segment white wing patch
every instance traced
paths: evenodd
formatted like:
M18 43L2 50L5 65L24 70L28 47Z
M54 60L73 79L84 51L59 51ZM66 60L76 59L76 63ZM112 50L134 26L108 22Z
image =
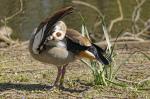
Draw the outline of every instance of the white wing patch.
M38 33L36 33L37 29L36 30L34 30L34 34L35 34L34 41L33 41L33 47L32 47L32 50L33 50L34 54L39 54L39 51L37 50L39 48L39 46L43 38L44 32L45 31L47 24L46 25L45 24L43 28L41 28L41 30ZM35 33L36 33L36 34ZM40 49L41 49L41 48Z

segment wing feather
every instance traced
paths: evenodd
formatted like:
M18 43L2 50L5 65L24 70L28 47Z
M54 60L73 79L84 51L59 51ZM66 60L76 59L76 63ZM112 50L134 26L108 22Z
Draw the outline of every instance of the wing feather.
M73 9L73 8L74 7L70 6L68 7L67 7L58 11L51 16L47 18L43 21L41 22L36 31L34 34L34 42L33 40L34 50L35 50L39 53L43 50L44 46L44 42L45 43L47 38L52 32L54 28L56 23L59 21L65 16L71 13L72 13Z
M87 38L83 36L77 31L73 29L67 29L66 36L68 38L71 40L73 40L71 41L81 45L82 46L87 46L85 47L90 46L91 46L91 43L88 38Z

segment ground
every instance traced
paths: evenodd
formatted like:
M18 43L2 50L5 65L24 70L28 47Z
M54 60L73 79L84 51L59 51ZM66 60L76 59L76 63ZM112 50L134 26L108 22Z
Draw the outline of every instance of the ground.
M89 67L88 67L78 60L70 64L67 68L67 72L65 78L65 89L61 90L54 88L50 88L55 79L57 71L56 67L52 65L48 64L44 64L37 61L32 58L29 53L28 49L27 44L22 44L24 45L19 44L19 45L12 46L7 48L1 48L0 51L0 99L150 99L150 79L149 81L150 73L150 62L142 53L137 53L131 57L128 61L125 62L128 56L130 56L133 51L126 49L115 50L117 55L115 59L116 65L120 64L124 62L121 66L114 81L118 83L127 84L129 87L123 87L113 84L109 86L105 86L97 85L92 84L93 80L92 72ZM150 52L148 51L144 51L145 54L149 56ZM142 82L139 84L137 83Z

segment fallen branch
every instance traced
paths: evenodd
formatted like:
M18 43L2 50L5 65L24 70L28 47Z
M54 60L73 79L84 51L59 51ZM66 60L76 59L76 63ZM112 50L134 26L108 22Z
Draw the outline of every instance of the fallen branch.
M15 43L16 42L7 37L2 35L0 35L0 40L4 41L5 42L10 45Z
M19 0L20 2L20 7L19 11L18 11L12 15L3 19L1 19L1 22L4 23L5 28L7 26L7 22L11 19L13 18L22 12L23 8L23 0ZM10 45L15 43L15 41L14 41L10 38L4 35L1 35L4 33L0 33L0 40L1 40L5 42Z
M147 78L142 80L137 83L140 84L144 83L148 81L150 81L150 77Z
M123 82L124 82L132 84L138 84L140 82L136 82L124 79L120 78L116 78L116 80Z

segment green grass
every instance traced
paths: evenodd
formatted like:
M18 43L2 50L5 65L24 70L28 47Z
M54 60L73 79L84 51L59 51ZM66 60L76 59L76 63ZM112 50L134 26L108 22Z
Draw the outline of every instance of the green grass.
M120 87L125 90L129 91L129 97L127 98L135 99L139 98L140 93L144 94L144 92L140 90L149 90L149 78L144 79L144 81L142 80L143 81L134 82L135 79L132 79L133 76L126 76L128 77L132 77L128 80L122 79L122 81L116 79L120 71L125 64L129 62L130 59L134 59L137 54L137 53L143 55L139 60L140 60L142 65L143 64L143 60L150 60L150 56L141 51L134 51L127 56L129 57L124 57L123 55L123 60L119 62L115 58L119 56L115 53L118 53L114 50L115 46L115 43L112 47L111 45L108 34L109 34L106 26L105 23L104 17L100 14L99 16L100 18L104 34L104 35L106 39L107 45L108 43L107 52L108 56L109 54L112 59L112 61L110 65L108 66L102 65L98 62L97 61L93 61L81 60L81 62L82 62L88 66L92 72L93 79L92 84L95 86L100 86L107 87L105 86L114 87ZM88 37L90 40L89 36L89 33L86 26L86 21L85 23L84 18L80 13L81 18L83 22L83 24L81 30L82 35ZM118 34L116 41L117 39L122 32L122 31L116 34ZM87 6L93 9L93 5L89 5ZM140 75L141 76L137 76L141 73L135 75L138 77L143 77ZM144 84L148 86L145 88ZM120 96L122 95L118 96L116 97L122 97ZM135 61L137 60L133 60L133 62ZM143 82L142 84L140 83ZM146 99L148 98L147 96ZM99 10L98 12L100 12ZM144 96L143 94L142 96Z
M107 52L111 56L112 60L111 64L107 66L101 64L95 60L91 61L87 60L78 60L74 62L69 64L65 78L65 89L61 90L54 88L52 90L51 86L56 78L57 70L55 66L48 64L44 64L37 61L32 58L29 53L27 45L23 46L11 47L0 49L0 99L8 99L8 98L12 99L18 98L29 99L33 98L38 99L61 99L65 98L70 99L74 98L74 99L78 98L89 99L93 98L94 99L113 99L111 98L118 99L122 98L133 99L150 99L150 81L149 74L150 56L148 55L149 51L145 51L131 50L128 51L124 49L119 50L115 50L115 45L112 46L110 42L104 18L100 13L100 11L97 11L100 15L101 25L103 29L106 40L108 45ZM88 29L86 26L86 23L83 16L79 13L83 22L81 29L82 34L90 39ZM93 6L90 7L93 8ZM118 33L119 34L122 32Z
M116 75L116 78L120 78L125 79L128 81L132 81L132 83L120 80L115 79L111 81L106 79L105 78L105 82L109 85L104 87L103 83L98 85L94 83L93 84L95 78L94 77L92 70L86 65L79 61L79 60L72 63L67 67L67 72L65 78L65 87L69 89L66 90L50 89L50 84L51 86L54 81L56 76L57 71L56 67L48 64L44 64L37 61L32 58L29 53L27 47L19 46L17 47L13 47L4 49L0 49L0 98L5 99L14 97L17 98L35 98L39 99L42 98L46 99L49 98L53 99L60 98L81 98L81 97L86 99L95 98L99 98L101 99L106 98L110 99L114 97L117 98L125 98L136 99L140 97L141 98L148 99L150 92L150 83L148 78L147 78L150 72L149 71L149 59L142 54L138 52L131 56L133 57L128 58L130 55L130 53L124 54L120 52L125 52L127 51L115 50L115 51L117 55L114 58L115 62L117 59L117 63L120 64L126 59L129 59L123 64L122 64ZM141 81L142 82L138 84L134 82L140 82ZM98 76L98 81L99 79L101 83L102 78L100 80ZM142 52L145 53L149 53L147 52ZM72 92L74 93L69 93Z

